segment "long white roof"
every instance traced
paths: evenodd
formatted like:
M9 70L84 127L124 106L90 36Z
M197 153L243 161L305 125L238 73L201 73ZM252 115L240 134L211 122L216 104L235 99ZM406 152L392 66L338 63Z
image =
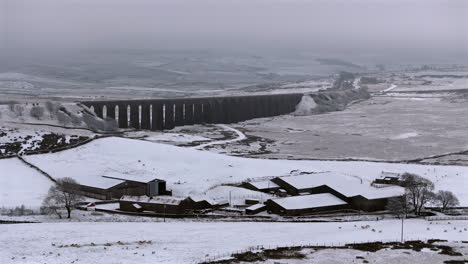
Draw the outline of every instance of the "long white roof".
M174 205L179 205L185 198L176 197L170 196L156 196L151 198L147 196L135 196L125 195L120 198L120 201L138 202L149 203L161 204Z
M327 193L323 193L321 194L317 194L298 196L293 196L285 198L275 199L273 201L285 209L291 210L300 209L314 208L321 207L339 205L344 205L348 203L331 194Z
M326 185L338 192L348 197L360 195L368 199L374 199L390 197L399 196L404 194L404 188L398 186L394 186L382 188L376 188L371 186L369 182L364 181L357 177L336 173L324 172L326 173L306 174L297 176L281 177L281 179L290 185L299 190L313 188L324 185Z
M273 182L269 180L268 181L264 181L250 182L249 183L253 186L259 190L273 188L278 188L279 186Z

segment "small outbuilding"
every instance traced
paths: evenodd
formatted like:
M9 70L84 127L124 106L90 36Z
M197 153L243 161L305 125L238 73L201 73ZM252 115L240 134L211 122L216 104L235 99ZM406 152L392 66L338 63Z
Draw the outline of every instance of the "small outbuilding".
M265 204L261 203L256 203L258 204L252 205L250 206L245 209L245 211L247 215L251 215L259 213L266 210L267 206Z

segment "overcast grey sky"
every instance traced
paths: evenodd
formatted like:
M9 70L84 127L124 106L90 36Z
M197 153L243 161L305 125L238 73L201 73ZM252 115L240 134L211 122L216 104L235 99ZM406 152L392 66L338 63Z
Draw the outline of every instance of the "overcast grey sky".
M2 36L1 45L31 49L78 48L177 48L190 49L211 48L260 49L289 48L311 50L324 48L331 49L372 50L383 51L387 49L411 51L423 50L427 52L449 51L453 53L467 54L468 38L468 0L319 0L315 1L297 0L0 0Z

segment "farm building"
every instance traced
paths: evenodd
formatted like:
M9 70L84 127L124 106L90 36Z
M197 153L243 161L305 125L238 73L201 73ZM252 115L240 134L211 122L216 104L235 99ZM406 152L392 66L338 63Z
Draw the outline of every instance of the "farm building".
M86 185L80 184L79 188L81 193L85 196L105 200L114 199L118 199L124 195L140 196L143 195L151 196L166 195L171 195L171 191L166 190L166 182L162 180L156 179L151 180L147 182L142 182L124 178L113 177L107 176L101 176L105 179L100 181L93 186Z
M315 194L298 196L293 196L284 198L274 199L267 200L266 205L267 211L275 214L291 216L312 214L320 212L333 211L348 209L349 207L348 203L333 195L328 193L323 193L319 194Z
M151 211L157 213L171 215L178 215L187 213L188 210L194 209L195 203L192 199L188 198L181 198L169 196L158 196L154 197L142 196L135 196L125 195L120 198L119 203L119 210L124 211L134 212Z
M352 209L368 211L373 211L384 210L389 198L400 196L404 194L404 188L397 186L393 186L382 188L376 188L356 177L331 173L319 173L315 174L308 174L296 176L283 177L279 177L272 180L291 195L302 195L326 193L332 194L338 198L348 203Z
M384 184L401 185L402 183L402 179L401 181L402 174L398 173L388 172L382 172L380 176L380 178L375 179L373 183L380 184Z
M193 209L197 210L204 209L213 208L217 208L228 205L230 204L226 201L216 201L207 197L203 195L192 195L188 197L194 202L192 210Z
M253 205L252 205L246 208L245 210L246 214L250 215L259 213L260 212L265 211L267 207L266 206L266 205L262 203L258 203Z
M265 181L249 182L244 182L242 185L242 187L252 190L256 191L269 192L275 192L279 191L280 187L275 183L269 180Z
M150 211L163 214L185 214L192 211L222 207L227 204L219 202L200 196L193 196L184 198L168 196L157 196L151 197L144 195L140 196L123 195L119 201L120 211L126 211L135 212Z

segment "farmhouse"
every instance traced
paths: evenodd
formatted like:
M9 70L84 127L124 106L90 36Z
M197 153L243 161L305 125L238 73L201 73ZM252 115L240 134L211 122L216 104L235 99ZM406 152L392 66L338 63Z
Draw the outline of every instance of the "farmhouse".
M280 177L271 180L285 190L291 195L301 195L327 193L332 195L348 203L351 209L370 211L384 210L389 198L400 196L404 194L404 188L397 186L393 186L382 188L376 188L356 177L332 173L319 173L315 174L308 174L296 176Z
M274 199L267 200L266 204L268 212L275 213L275 214L291 216L296 215L305 215L320 212L341 210L350 208L349 207L348 203L333 195L328 193L320 193L322 194L317 194L298 196L293 196L284 198Z

